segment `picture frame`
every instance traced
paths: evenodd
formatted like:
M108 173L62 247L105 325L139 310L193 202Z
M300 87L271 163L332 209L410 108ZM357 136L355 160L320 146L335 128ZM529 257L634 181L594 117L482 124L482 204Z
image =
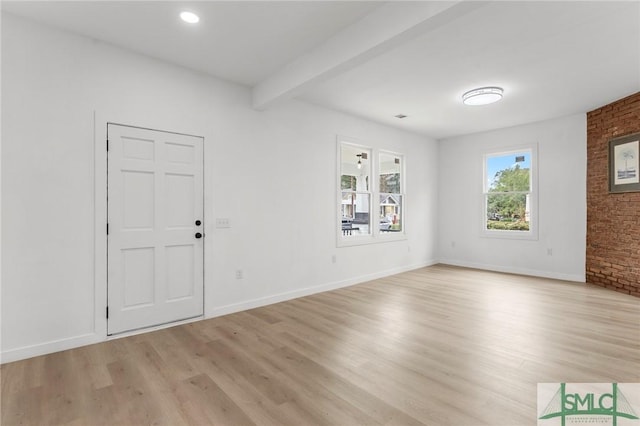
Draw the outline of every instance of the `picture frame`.
M640 133L637 133L613 139L609 141L609 193L636 192L640 192Z

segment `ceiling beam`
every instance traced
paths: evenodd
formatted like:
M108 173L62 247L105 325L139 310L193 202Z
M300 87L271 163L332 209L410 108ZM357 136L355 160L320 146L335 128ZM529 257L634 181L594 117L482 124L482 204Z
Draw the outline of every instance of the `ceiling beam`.
M253 107L259 110L264 110L278 102L296 97L312 86L335 76L393 48L406 41L435 29L487 4L483 1L463 1L451 2L414 1L410 2L393 2L385 3L361 19L337 33L322 44L291 62L274 74L259 83L252 89Z

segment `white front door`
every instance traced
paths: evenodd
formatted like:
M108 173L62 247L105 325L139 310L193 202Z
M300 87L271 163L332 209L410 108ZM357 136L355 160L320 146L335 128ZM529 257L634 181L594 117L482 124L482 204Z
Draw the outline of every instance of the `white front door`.
M108 335L203 315L203 138L179 134L113 124L108 124Z

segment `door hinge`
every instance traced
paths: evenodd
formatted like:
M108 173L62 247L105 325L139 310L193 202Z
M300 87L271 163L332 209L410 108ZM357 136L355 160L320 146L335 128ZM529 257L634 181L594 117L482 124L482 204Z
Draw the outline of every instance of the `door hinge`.
M106 232L108 236L109 234L109 225L107 222L106 227Z
M109 316L109 308L107 305L106 310L106 317L108 320Z
M106 149L108 153L109 150L109 141L107 138L106 143Z

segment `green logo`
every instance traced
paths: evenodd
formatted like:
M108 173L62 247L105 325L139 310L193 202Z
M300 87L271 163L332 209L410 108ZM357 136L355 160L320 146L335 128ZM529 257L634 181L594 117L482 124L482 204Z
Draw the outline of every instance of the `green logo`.
M539 420L545 420L555 418L560 418L562 426L565 426L567 418L571 418L572 423L592 423L599 418L605 420L602 416L606 416L605 423L616 426L619 418L638 420L639 418L626 397L620 390L617 383L611 383L611 392L597 392L593 391L573 392L567 392L566 383L560 383L559 388L540 415ZM579 388L581 384L574 384L573 388ZM580 416L577 419L571 416Z

